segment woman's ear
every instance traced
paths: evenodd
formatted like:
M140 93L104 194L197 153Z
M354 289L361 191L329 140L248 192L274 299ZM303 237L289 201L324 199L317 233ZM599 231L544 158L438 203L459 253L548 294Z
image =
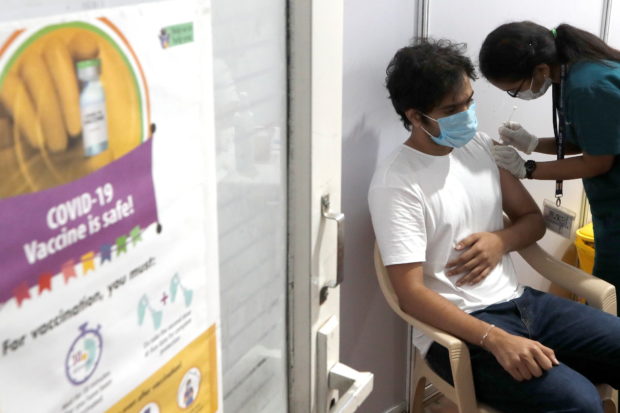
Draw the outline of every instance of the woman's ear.
M536 73L538 73L544 77L551 77L551 66L545 63L542 63L535 66L534 71Z

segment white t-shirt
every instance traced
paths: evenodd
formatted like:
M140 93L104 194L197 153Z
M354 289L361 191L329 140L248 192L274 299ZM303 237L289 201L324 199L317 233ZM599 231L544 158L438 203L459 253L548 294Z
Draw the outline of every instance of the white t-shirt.
M479 133L464 147L453 149L449 155L435 156L423 153L403 144L378 166L371 183L369 193L369 205L376 238L385 265L423 262L424 284L468 313L518 297L524 290L518 283L513 265L509 255L504 255L501 261L483 281L475 285L456 286L456 282L463 274L448 276L444 273L447 262L463 253L454 249L457 243L473 233L498 231L503 228L502 200L498 169L492 155L492 141L486 134ZM433 341L418 331L414 331L414 343L424 355Z

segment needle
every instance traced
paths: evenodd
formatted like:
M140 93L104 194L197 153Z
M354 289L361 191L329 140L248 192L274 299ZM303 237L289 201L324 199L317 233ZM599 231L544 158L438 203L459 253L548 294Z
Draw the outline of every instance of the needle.
M511 121L512 117L513 116L515 111L516 111L517 107L518 106L514 105L510 114L508 118L507 123Z

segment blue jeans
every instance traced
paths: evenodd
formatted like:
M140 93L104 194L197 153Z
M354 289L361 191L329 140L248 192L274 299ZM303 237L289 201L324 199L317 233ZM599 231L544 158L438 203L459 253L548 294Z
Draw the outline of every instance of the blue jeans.
M521 297L508 302L492 305L470 315L499 327L512 334L529 338L553 349L560 364L543 373L541 377L519 382L503 369L491 353L476 345L469 344L474 382L477 399L503 412L527 413L540 412L603 412L601 400L593 383L607 383L618 389L620 382L620 319L593 308L527 287ZM426 358L432 368L445 380L452 382L447 349L434 342L428 352Z

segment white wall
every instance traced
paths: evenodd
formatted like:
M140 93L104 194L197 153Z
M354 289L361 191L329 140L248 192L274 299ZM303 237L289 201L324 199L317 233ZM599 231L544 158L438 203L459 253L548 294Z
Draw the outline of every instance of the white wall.
M342 208L346 215L345 280L341 288L341 361L358 370L371 371L375 374L374 389L368 400L361 406L360 413L373 413L382 412L405 400L406 348L406 325L390 311L380 291L374 273L372 250L374 238L367 205L367 189L377 161L385 156L389 150L406 139L408 134L399 122L388 99L384 85L385 69L394 52L408 43L414 32L414 2L407 0L384 0L380 4L373 0L345 0L344 37L344 53L342 179Z
M607 41L610 46L620 49L620 4L617 2L611 2L610 12L609 25Z

